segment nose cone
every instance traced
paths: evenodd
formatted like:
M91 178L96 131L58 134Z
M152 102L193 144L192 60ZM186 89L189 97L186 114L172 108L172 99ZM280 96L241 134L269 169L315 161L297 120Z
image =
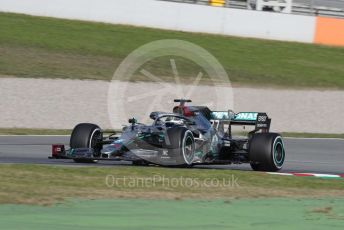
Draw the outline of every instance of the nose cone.
M118 155L121 149L122 145L117 143L113 143L115 144L111 144L107 146L101 150L101 154L112 156L114 155Z

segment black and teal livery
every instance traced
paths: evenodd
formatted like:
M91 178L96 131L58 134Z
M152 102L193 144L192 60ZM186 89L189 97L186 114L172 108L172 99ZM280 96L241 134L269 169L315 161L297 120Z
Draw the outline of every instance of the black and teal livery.
M75 127L71 136L70 145L71 149L66 151L53 151L53 158L69 158L79 162L94 162L100 160L121 160L132 161L135 165L153 164L165 166L190 166L198 164L218 164L249 163L254 170L269 171L277 171L282 168L285 158L285 150L282 137L278 134L269 132L271 120L266 113L252 112L245 112L235 113L231 111L211 111L207 106L197 106L185 105L192 100L176 99L179 104L173 108L172 112L153 112L149 115L153 123L149 125L139 123L136 119L129 119L129 125L123 128L122 132L106 135L97 125L85 123L80 124ZM253 126L247 137L233 136L232 126Z

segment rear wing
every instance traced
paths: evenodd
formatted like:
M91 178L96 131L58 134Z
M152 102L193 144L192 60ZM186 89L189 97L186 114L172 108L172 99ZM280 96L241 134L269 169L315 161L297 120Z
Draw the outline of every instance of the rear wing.
M227 123L231 125L238 125L247 126L245 125L255 126L256 131L257 130L263 129L265 130L269 130L270 128L271 120L266 113L260 112L240 112L235 114L234 112L230 111L212 111L210 116L211 118L210 120L218 121Z

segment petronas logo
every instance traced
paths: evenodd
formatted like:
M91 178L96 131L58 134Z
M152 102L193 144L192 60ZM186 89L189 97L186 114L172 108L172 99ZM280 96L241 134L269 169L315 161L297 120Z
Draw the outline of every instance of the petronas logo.
M246 120L255 121L257 118L258 113L246 112L248 113L238 113L235 118L235 120Z

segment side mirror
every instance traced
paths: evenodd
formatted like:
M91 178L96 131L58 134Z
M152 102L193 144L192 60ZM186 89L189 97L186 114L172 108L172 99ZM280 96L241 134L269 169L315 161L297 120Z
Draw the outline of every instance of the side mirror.
M158 114L157 112L151 112L150 117L151 119L155 120L157 118Z
M133 125L137 123L137 119L133 118L130 118L128 121L129 123Z

